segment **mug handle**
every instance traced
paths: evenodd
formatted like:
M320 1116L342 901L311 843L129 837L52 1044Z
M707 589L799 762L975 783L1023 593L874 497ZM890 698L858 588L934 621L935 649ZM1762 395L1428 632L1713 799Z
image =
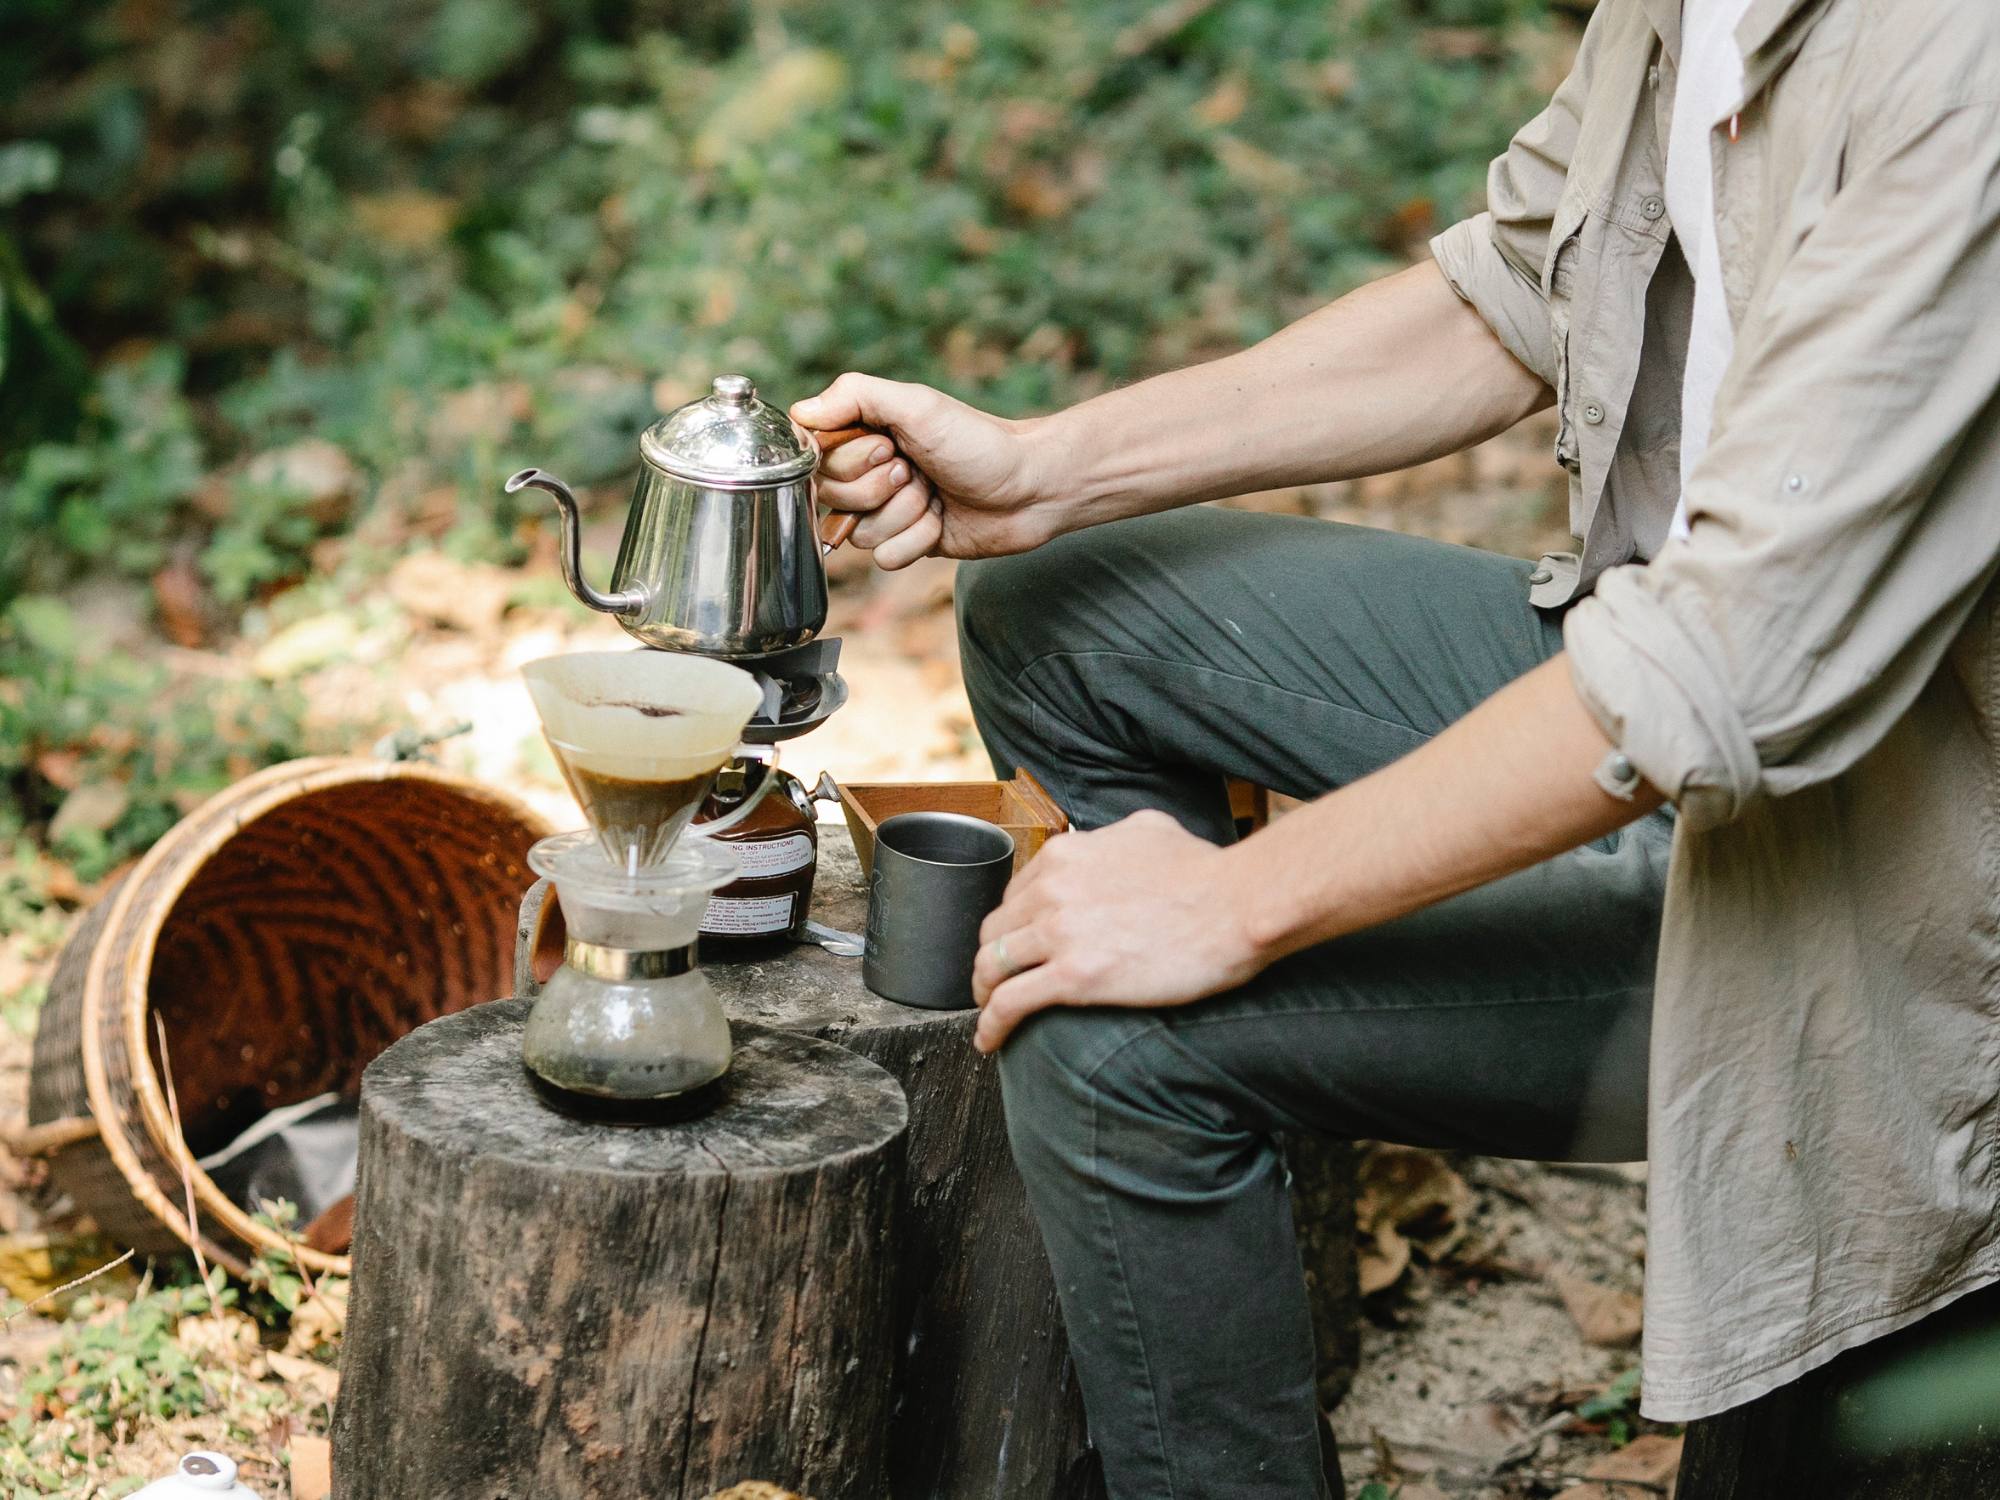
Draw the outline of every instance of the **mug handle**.
M734 828L750 815L777 784L778 751L776 745L755 745L743 743L736 746L732 754L732 761L755 760L764 764L766 769L757 786L737 808L723 818L689 825L689 836L710 836Z
M821 522L819 532L823 558L851 538L862 517L861 512L842 512L829 510ZM808 436L821 460L825 454L864 436L878 435L878 429L863 426L853 426L817 432L808 430Z

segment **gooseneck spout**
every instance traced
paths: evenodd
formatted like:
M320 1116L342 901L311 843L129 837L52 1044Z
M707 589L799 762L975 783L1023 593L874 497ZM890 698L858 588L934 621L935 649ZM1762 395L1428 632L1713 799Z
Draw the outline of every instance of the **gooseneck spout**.
M578 504L570 488L558 478L535 468L527 468L513 474L505 481L504 490L511 495L528 486L544 490L556 500L561 522L560 561L565 583L578 600L592 609L615 615L633 614L644 608L646 597L644 590L633 588L607 593L597 590L583 577L581 562L580 520Z

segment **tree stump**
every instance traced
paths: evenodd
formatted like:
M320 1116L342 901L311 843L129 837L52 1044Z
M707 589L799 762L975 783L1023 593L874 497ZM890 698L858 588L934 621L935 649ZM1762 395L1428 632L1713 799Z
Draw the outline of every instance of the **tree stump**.
M1678 1500L1764 1500L1776 1496L1810 1496L1814 1500L1987 1500L2000 1492L2000 1288L1988 1288L1965 1296L1912 1327L1852 1350L1788 1386L1730 1411L1689 1424L1676 1492Z
M1316 1388L1322 1413L1332 1413L1351 1385L1360 1365L1360 1300L1356 1210L1357 1168L1354 1143L1321 1136L1287 1133L1282 1140L1290 1173L1293 1212L1316 1345Z
M882 1000L863 987L857 959L837 957L811 945L778 945L746 958L705 957L703 965L732 1017L834 1040L885 1067L901 1083L910 1104L910 1124L897 1342L903 1354L891 1427L891 1488L894 1500L1096 1500L1104 1494L1099 1464L1088 1441L1050 1268L1007 1143L997 1071L970 1046L977 1013L927 1011ZM1359 1298L1352 1269L1352 1154L1344 1144L1312 1142L1294 1159L1302 1246L1319 1272L1310 1278L1322 1360L1321 1397L1330 1404L1346 1388L1358 1347ZM846 829L823 825L813 915L830 926L858 933L865 927L866 892Z
M743 1479L775 1479L826 1500L880 1500L894 1355L891 1316L907 1108L895 1080L859 1056L807 1037L738 1024L736 1063L706 1113L636 1125L570 1116L544 1098L519 1060L525 1001L480 1005L422 1027L376 1059L364 1076L354 1284L333 1437L338 1500L694 1500Z

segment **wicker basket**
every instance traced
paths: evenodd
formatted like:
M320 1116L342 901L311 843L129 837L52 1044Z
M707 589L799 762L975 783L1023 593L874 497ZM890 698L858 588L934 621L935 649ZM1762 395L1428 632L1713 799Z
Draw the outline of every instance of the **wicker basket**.
M283 1242L235 1204L194 1164L269 1109L329 1091L357 1092L364 1066L395 1040L432 1018L510 993L517 905L531 879L524 862L529 845L548 830L540 816L510 796L421 764L322 758L277 765L221 792L169 832L86 917L61 954L36 1037L27 1134L49 1157L54 1178L110 1236L147 1253L191 1244L184 1185L191 1177L203 1252L239 1272L257 1249ZM301 1247L298 1254L314 1270L346 1271L346 1258ZM175 1130L158 1049L163 1026L181 1129Z

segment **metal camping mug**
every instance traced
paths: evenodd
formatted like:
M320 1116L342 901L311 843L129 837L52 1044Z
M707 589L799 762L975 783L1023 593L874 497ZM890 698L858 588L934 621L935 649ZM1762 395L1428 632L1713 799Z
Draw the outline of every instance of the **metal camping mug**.
M983 919L1000 903L1012 873L1015 840L1006 831L979 819L953 813L923 811L900 814L882 822L876 832L862 973L865 985L877 995L908 1005L934 1009L959 1009L972 1007L971 976Z

